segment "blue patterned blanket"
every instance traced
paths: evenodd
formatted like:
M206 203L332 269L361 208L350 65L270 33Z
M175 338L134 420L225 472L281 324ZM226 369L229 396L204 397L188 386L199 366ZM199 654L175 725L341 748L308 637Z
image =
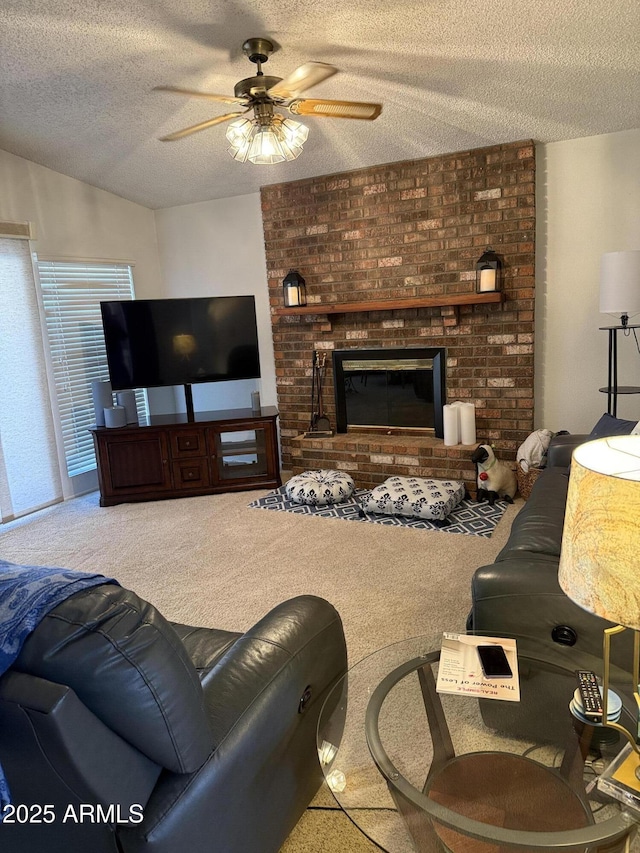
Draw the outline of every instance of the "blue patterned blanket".
M70 596L83 589L105 583L118 583L99 574L91 574L57 568L23 566L0 560L0 676L9 669L18 656L25 640L48 612ZM5 776L0 765L0 823L4 812L4 806L10 802L9 790Z

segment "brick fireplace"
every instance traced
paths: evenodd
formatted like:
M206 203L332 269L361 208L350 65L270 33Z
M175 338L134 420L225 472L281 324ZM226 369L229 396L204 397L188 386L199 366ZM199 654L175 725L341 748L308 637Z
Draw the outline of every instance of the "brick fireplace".
M472 484L474 475L469 446L447 447L431 434L371 434L354 431L321 439L300 437L310 427L312 350L326 351L329 367L332 351L356 348L434 347L446 350L446 401L462 400L475 402L478 442L493 442L500 457L514 463L516 448L533 429L534 235L535 231L534 148L531 142L514 143L265 187L261 191L280 418L283 466L295 473L308 467L336 467L351 471L359 486L374 486L391 473L454 477ZM489 244L504 261L504 302L475 302L475 262ZM283 310L282 279L291 267L300 271L307 283L308 307L296 314ZM323 395L326 413L336 429L333 377L329 369Z

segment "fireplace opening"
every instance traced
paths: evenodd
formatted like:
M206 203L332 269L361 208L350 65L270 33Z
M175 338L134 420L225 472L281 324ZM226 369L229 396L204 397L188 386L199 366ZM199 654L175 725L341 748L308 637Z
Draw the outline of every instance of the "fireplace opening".
M333 367L337 432L344 433L351 429L371 429L394 428L430 432L443 439L443 406L446 399L445 382L446 349L441 348L341 349L333 352Z

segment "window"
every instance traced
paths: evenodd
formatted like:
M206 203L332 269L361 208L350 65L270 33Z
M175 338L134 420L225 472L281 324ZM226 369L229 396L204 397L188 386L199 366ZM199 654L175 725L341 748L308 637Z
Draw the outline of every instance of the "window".
M92 437L89 431L95 420L91 388L93 380L109 379L100 308L100 301L134 299L132 267L125 263L116 263L61 261L37 259L42 293L44 313L60 420L64 452L69 478L96 468ZM135 394L139 413L147 414L146 395L139 389Z

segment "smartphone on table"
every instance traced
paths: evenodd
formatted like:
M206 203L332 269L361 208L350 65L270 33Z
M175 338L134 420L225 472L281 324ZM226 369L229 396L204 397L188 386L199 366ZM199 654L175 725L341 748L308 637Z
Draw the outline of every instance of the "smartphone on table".
M500 645L479 645L477 649L484 677L487 678L512 678L513 674L503 647Z

